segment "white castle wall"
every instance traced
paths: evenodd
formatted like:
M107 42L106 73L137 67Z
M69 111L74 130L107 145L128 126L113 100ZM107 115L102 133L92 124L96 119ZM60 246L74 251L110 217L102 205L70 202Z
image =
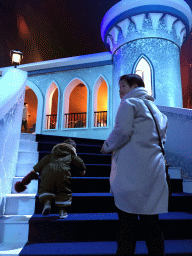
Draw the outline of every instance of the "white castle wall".
M38 127L40 127L39 123L41 123L41 129L38 133L62 136L68 136L90 138L103 139L107 137L112 128L112 99L113 90L112 83L112 65L98 65L98 66L82 68L80 66L77 70L76 68L70 70L55 72L46 72L46 69L43 74L29 75L27 84L30 88L30 83L34 87L36 86L41 93L43 98L42 115L40 113L37 118L37 123ZM81 81L87 88L87 128L64 128L64 118L65 110L67 109L66 104L68 104L66 94L69 96L67 92L68 85L75 80ZM95 89L97 86L98 81L101 77L104 79L108 87L108 123L107 127L94 127L94 105ZM45 117L46 115L46 94L49 88L54 81L57 87L59 92L58 107L58 114L57 125L56 129L46 129L45 123L46 123Z

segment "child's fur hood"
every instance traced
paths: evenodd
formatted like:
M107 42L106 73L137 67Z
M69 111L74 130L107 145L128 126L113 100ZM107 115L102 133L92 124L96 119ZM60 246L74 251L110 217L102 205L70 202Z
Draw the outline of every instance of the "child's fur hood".
M53 147L52 151L53 155L57 157L62 157L63 155L63 157L69 154L76 155L76 148L69 144L65 143L60 143L62 144L58 144Z

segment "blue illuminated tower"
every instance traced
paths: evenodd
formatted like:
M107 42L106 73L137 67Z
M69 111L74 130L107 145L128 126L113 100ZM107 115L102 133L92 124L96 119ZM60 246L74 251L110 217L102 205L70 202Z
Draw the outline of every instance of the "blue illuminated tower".
M180 49L182 44L189 34L192 26L192 16L191 9L184 0L122 0L111 8L104 17L101 26L101 33L103 41L113 54L113 116L114 118L120 101L119 96L118 80L121 75L132 73L138 73L143 77L148 90L156 99L156 104L159 105L183 108L182 97L182 92L180 66Z

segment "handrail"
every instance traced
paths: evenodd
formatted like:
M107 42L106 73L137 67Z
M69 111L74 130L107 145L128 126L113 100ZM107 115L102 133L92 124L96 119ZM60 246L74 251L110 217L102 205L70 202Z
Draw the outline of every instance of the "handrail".
M23 85L26 84L27 78L27 72L14 68L8 68L5 72L1 80L0 81L0 119L2 119L9 111L15 104L19 99L23 92L24 92L25 88Z
M83 127L85 128L86 126L87 112L83 112L79 113L65 113L65 128L79 128Z
M4 215L6 199L6 195L11 193L12 180L15 175L16 171L16 165L18 157L19 144L21 131L21 126L22 116L24 101L24 95L27 78L27 72L14 68L7 68L5 73L0 81L0 136L1 140L0 155L0 169L1 173L0 177L0 216Z
M50 115L46 115L47 119L47 129L55 129L56 127L57 118L57 114L48 114Z
M94 127L106 127L107 125L107 111L95 111L94 114Z

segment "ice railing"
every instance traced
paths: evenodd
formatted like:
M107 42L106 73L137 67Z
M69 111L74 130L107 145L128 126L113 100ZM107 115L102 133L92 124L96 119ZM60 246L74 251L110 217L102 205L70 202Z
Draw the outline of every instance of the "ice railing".
M27 72L14 68L9 68L4 70L3 75L0 81L0 216L4 214L6 199L6 194L11 194L12 180L15 175L16 171L16 166L18 155L19 142L21 130L22 110L23 112L24 98L25 89L27 78Z
M160 111L161 111L166 115L168 119L167 140L165 144L165 155L167 160L171 167L179 167L181 170L181 175L184 182L191 181L191 193L192 191L192 109L179 108L171 107L159 106Z

